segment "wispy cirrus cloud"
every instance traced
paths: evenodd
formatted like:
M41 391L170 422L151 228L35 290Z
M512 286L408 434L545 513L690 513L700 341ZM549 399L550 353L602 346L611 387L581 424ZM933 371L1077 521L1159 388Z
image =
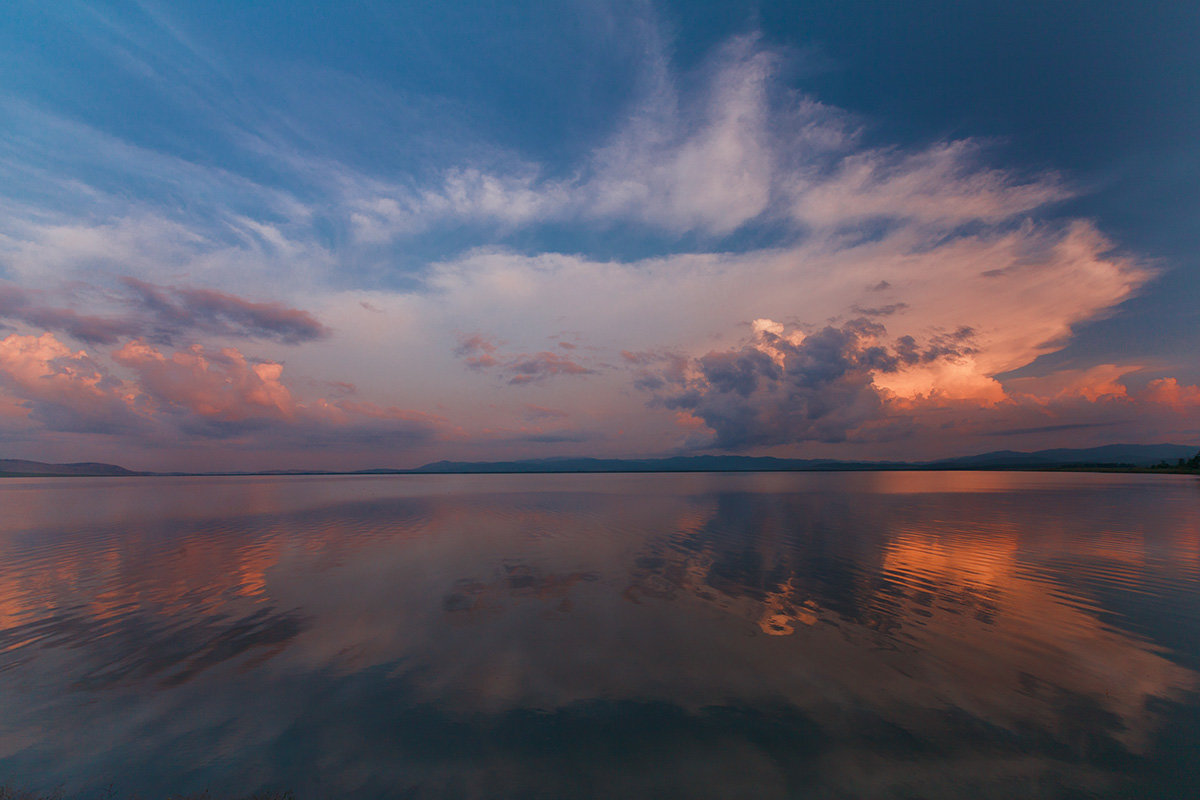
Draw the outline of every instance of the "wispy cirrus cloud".
M715 240L753 221L788 221L806 228L839 228L878 218L943 228L974 221L997 223L1071 196L1060 176L1050 173L1021 176L985 165L986 145L971 139L944 141L914 150L859 146L855 121L845 112L792 92L772 99L771 88L782 57L763 47L755 36L733 39L711 59L707 89L686 107L664 52L651 53L643 95L608 142L597 148L572 178L542 179L536 165L525 164L511 174L456 168L446 173L442 186L415 192L370 181L357 181L355 224L360 236L372 242L413 234L436 222L495 222L511 227L563 220L649 224L677 234L697 232Z

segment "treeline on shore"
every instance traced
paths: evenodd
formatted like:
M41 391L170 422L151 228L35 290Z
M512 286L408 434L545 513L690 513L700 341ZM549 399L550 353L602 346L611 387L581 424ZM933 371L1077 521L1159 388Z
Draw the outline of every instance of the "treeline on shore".
M1163 460L1157 464L1147 468L1151 471L1159 472L1164 471L1168 472L1189 473L1200 473L1200 451L1193 457L1187 460L1180 458L1173 463Z

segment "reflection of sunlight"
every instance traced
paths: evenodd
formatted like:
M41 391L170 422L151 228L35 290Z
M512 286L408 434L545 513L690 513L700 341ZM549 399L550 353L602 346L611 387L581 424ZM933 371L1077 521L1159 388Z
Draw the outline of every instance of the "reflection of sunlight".
M909 576L939 578L938 582L996 587L1011 576L1015 568L1018 545L1018 532L1010 526L994 525L986 531L974 531L973 535L939 536L937 531L898 530L886 543L881 567L882 571L905 579Z
M792 603L791 597L795 594L794 579L790 579L776 591L767 594L762 603L762 615L758 622L760 628L764 633L774 636L785 636L795 633L794 623L811 626L817 624L819 609L815 600L808 599L799 604Z
M983 687L1026 686L1009 709L989 711L989 715L1008 716L1018 711L1051 723L1055 692L1091 698L1125 722L1122 729L1111 734L1135 751L1145 746L1156 720L1146 709L1151 698L1170 696L1197 688L1196 676L1103 622L1094 604L1048 576L1035 574L1019 565L1021 529L1006 521L974 526L969 533L945 531L943 522L922 531L909 528L888 540L880 572L907 587L904 604L898 609L912 638L944 668L945 691L968 691L979 699L987 696ZM1091 542L1109 580L1140 581L1140 571L1112 570L1113 555L1136 555L1125 537L1102 537ZM962 613L974 609L974 617Z
M885 471L861 473L863 482L869 491L880 494L1001 492L1032 488L1042 488L1053 480L1042 473L986 471L917 471Z

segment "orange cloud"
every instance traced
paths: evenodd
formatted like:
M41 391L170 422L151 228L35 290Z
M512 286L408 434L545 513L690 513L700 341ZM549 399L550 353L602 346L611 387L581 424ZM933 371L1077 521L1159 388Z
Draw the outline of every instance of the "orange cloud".
M1103 398L1123 398L1128 396L1128 388L1119 382L1122 377L1142 368L1137 365L1124 365L1102 364L1087 369L1059 371L1043 377L1015 379L1006 382L1006 389L1013 394L1045 399L1058 398L1081 397L1093 402Z
M1148 400L1178 409L1200 407L1200 386L1193 385L1187 386L1181 386L1175 378L1165 378L1152 381L1148 385L1144 395Z

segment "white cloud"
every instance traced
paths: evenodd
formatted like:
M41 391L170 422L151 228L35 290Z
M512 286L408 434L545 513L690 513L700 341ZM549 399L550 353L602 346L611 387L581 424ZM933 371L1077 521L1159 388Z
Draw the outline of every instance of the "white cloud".
M793 185L795 199L791 210L797 220L817 226L844 226L875 217L893 218L943 226L972 221L999 222L1069 196L1055 176L1043 175L1022 182L1002 170L979 167L982 147L976 142L963 140L939 144L914 153L875 149L851 154L841 159L827 178L812 180L802 178Z
M646 220L674 231L698 230L712 235L726 234L765 211L771 198L773 164L769 140L771 119L766 92L775 58L758 48L751 37L730 43L722 53L697 120L680 113L676 87L664 82L644 102L651 106L634 115L627 128L595 156L595 177L580 190L587 197L584 214L606 217L623 216Z

